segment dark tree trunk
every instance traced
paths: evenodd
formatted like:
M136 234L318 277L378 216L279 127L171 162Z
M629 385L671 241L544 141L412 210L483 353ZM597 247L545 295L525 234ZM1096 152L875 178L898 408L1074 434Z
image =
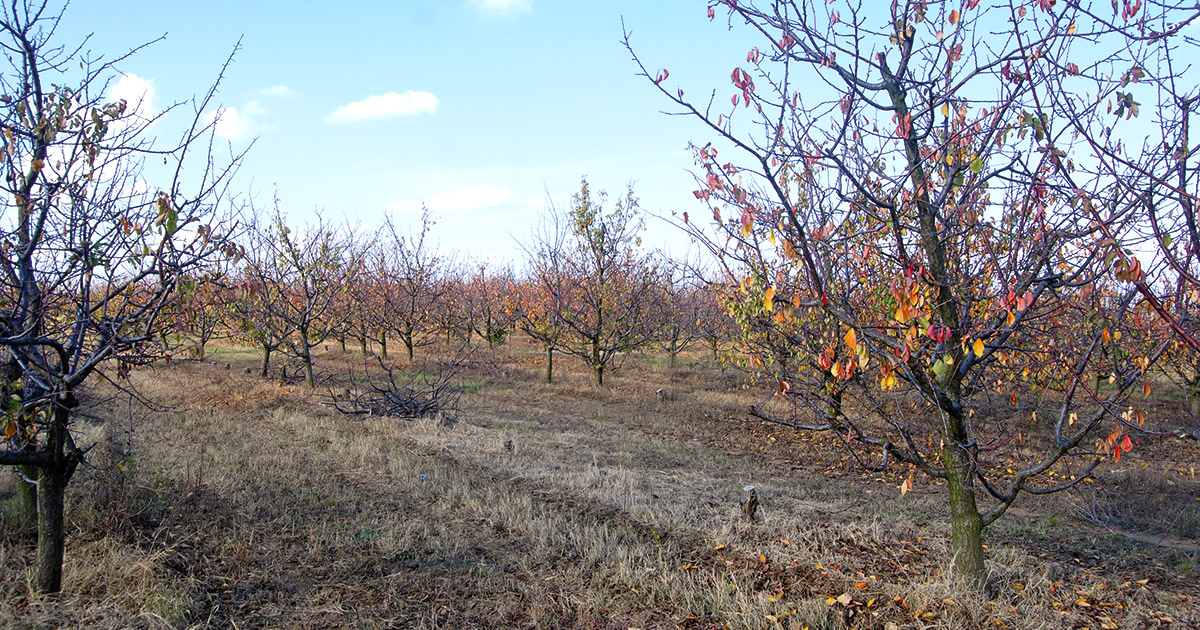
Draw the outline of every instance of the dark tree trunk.
M39 476L39 469L34 466L22 466L18 468L19 475L15 508L18 530L24 533L30 533L37 530L38 515L37 500L37 484L26 482L26 478L35 482Z
M272 349L268 346L264 344L263 349L263 356L261 364L260 376L265 378L268 373L269 366Z
M40 593L56 593L61 590L62 568L64 553L64 495L65 481L62 467L58 465L51 465L41 469L38 478L38 546L34 589Z
M554 351L553 346L548 344L546 347L545 381L548 384L553 383L553 373Z
M956 574L978 593L986 593L987 577L982 540L983 522L977 506L970 455L958 444L963 444L966 433L962 418L948 412L945 436L946 443L942 455L951 513L952 550L954 554L954 565Z
M386 359L388 355L387 354L387 338L386 331L380 331L378 341L381 349L380 352L381 358Z
M601 361L601 356L598 339L593 339L591 343L591 364L593 369L595 384L598 386L603 386L603 379L604 367Z

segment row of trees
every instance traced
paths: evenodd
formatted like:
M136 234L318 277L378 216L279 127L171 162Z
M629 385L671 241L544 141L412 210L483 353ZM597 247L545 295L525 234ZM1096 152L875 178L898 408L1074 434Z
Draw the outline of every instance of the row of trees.
M246 255L219 276L197 279L198 288L178 303L179 332L202 358L208 341L222 334L262 350L261 374L267 375L272 358L282 355L300 363L308 386L314 386L312 347L329 342L357 345L365 355L374 346L386 358L389 340L399 341L409 362L420 347L439 341L470 343L474 337L493 347L518 330L543 346L546 354L546 381L552 381L555 353L577 356L590 367L597 385L624 353L651 346L661 347L673 368L680 352L702 339L715 350L732 337L733 324L696 268L642 250L639 235L643 222L632 189L608 209L606 193L594 194L585 179L566 210L553 206L525 247L527 271L518 275L509 268L478 262L461 263L435 247L431 240L433 221L427 212L410 232L399 227L389 218L376 236L364 239L345 227L333 227L322 218L302 227L290 227L277 202L271 211L257 213L244 239Z
M1022 494L1062 491L1087 477L1105 451L1118 458L1142 434L1164 433L1137 406L1161 370L1177 367L1196 386L1200 235L1194 211L1199 184L1189 132L1200 94L1192 67L1197 41L1185 35L1200 15L1195 3L899 0L882 7L855 2L710 1L708 15L753 40L745 59L736 59L729 88L695 100L667 82L667 70L649 71L625 39L643 76L682 113L697 120L713 140L695 147L700 199L710 207L716 231L687 222L694 237L706 242L738 289L728 296L748 341L778 379L778 403L752 413L803 430L836 432L870 468L899 461L945 484L957 572L980 590L987 584L982 533Z

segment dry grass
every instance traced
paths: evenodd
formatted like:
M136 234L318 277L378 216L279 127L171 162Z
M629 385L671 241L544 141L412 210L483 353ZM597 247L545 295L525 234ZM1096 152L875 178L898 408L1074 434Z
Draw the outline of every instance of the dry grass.
M1104 616L1120 627L1156 627L1165 615L1175 627L1197 626L1195 553L1143 544L1115 533L1163 519L1160 509L1133 510L1132 485L1196 484L1141 468L1128 486L1098 486L1094 506L1111 506L1109 522L1091 523L1077 507L1014 513L988 536L997 597L984 603L968 596L949 578L948 536L939 488L925 484L900 498L895 477L859 474L845 466L832 439L797 435L747 420L742 411L752 399L735 375L707 365L698 354L673 374L646 357L631 357L603 391L592 387L576 364L561 360L555 385L540 384L541 356L517 343L471 369L458 423L349 417L333 413L300 386L244 374L257 357L231 348L218 348L206 363L185 362L137 372L133 383L163 410L133 408L101 388L92 392L94 466L72 484L65 594L49 599L28 594L32 542L9 533L0 538L0 627L170 628L760 627L825 628L1101 627ZM748 482L763 496L763 518L754 524L741 520L735 500ZM362 360L333 350L318 360L332 379ZM1147 527L1139 531L1186 537L1188 530ZM13 491L6 477L0 497Z

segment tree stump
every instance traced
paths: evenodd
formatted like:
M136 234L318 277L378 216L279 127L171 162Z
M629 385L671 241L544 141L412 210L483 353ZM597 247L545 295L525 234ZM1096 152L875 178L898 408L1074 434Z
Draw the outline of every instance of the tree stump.
M740 504L743 515L752 522L756 520L756 516L759 504L756 487L752 485L748 485L743 488Z

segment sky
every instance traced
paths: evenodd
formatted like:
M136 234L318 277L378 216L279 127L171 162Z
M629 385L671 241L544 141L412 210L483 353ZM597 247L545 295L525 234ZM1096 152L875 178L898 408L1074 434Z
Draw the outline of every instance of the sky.
M110 94L138 102L150 112L204 93L240 40L240 45L219 87L219 136L236 152L252 143L233 188L263 208L277 195L291 223L311 221L318 210L326 220L345 221L370 235L390 212L401 228L416 226L424 203L436 219L433 235L440 247L472 258L520 263L521 246L544 214L548 199L565 206L585 175L593 190L606 189L613 203L631 182L643 208L652 215L698 209L688 141L709 141L696 119L662 114L670 105L639 72L622 43L622 18L638 53L651 71L669 68L671 80L700 93L729 89L729 72L744 60L751 41L730 32L723 20L709 21L704 2L682 0L579 2L560 0L366 0L350 4L304 1L88 2L68 6L58 41L71 44L89 35L88 50L111 57L160 36L166 37L121 64ZM687 238L676 228L649 217L644 243L681 256L688 248ZM187 105L154 126L168 138L191 116Z

